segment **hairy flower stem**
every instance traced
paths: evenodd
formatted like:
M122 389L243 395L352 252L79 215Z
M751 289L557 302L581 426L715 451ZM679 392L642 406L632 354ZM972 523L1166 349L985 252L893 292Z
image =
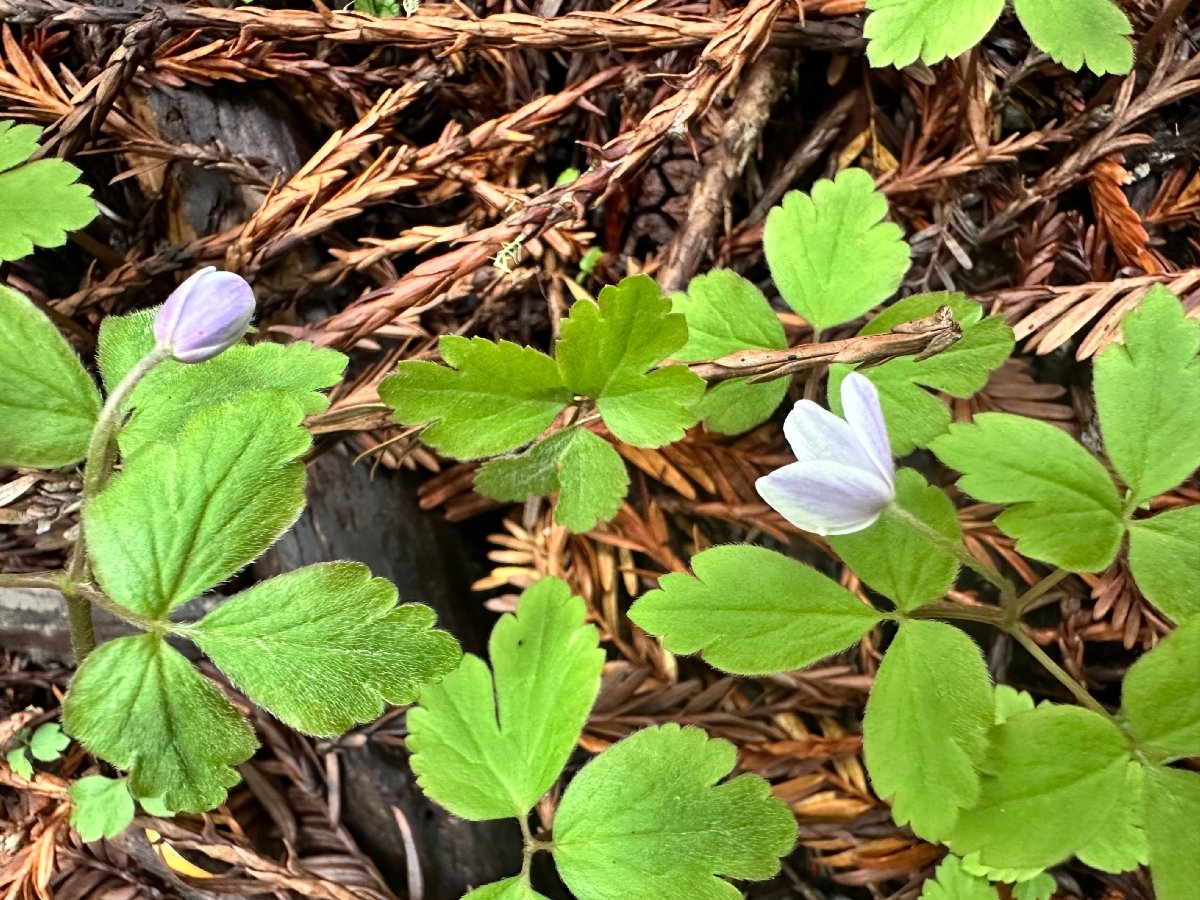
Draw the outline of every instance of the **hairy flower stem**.
M998 589L1003 605L1007 608L1016 602L1016 592L1011 582L1002 576L996 568L976 558L958 541L948 537L902 508L893 501L886 509L884 514L904 523L929 539L935 546L958 559L964 566L975 572Z
M89 445L84 469L82 499L85 509L89 500L98 494L112 471L116 459L115 439L124 419L126 404L139 382L157 366L171 356L170 349L157 348L136 364L109 395L94 427ZM67 600L72 648L79 664L96 646L91 614L91 601L81 589L89 578L84 528L81 520L79 537L75 544L66 572L57 585Z

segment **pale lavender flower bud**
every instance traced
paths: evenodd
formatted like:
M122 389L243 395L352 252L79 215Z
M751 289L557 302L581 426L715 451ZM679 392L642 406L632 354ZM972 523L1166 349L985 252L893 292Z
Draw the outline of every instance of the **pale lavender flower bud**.
M853 372L842 381L841 396L845 420L808 400L798 402L785 421L784 433L798 461L757 480L756 487L763 499L786 519L804 531L828 536L856 532L873 524L895 496L894 463L876 388L867 377Z
M154 334L159 347L170 350L173 358L184 363L198 363L212 358L239 341L247 331L255 308L254 296L250 285L236 273L218 271L210 266L193 274L172 293L154 319Z

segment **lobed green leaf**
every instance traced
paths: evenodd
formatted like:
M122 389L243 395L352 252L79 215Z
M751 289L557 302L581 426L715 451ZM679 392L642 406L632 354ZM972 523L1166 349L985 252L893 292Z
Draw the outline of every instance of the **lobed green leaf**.
M423 686L451 671L462 656L452 636L432 628L435 613L421 604L396 605L396 587L384 578L373 578L366 566L351 562L331 562L312 565L263 581L221 604L188 629L187 633L244 694L287 724L309 734L336 737L356 724L375 720L387 704L413 703Z
M867 55L872 67L893 65L901 69L920 59L929 65L959 55L980 42L996 22L1003 10L1004 0L868 0L867 7L870 11L863 29L864 37L868 40Z
M84 776L72 783L68 790L68 795L72 803L70 822L85 843L115 837L131 824L135 813L134 803L125 778L114 779L98 775Z
M718 785L736 764L736 750L731 743L709 738L701 729L671 725L643 729L606 750L586 765L567 788L555 816L552 852L561 878L580 900L660 900L664 897L688 897L697 900L737 900L742 893L717 876L762 880L779 872L780 858L792 850L797 830L792 813L784 803L772 797L769 784L757 775L743 775Z
M830 545L848 567L874 590L895 602L898 608L908 612L942 597L955 581L959 567L958 558L935 544L911 524L888 508L876 522L861 531L828 537ZM961 541L961 531L954 507L944 491L928 485L920 474L911 469L901 469L896 474L896 506L957 544Z
M1129 522L1129 565L1137 586L1151 603L1179 625L1200 618L1200 553L1195 552L1200 543L1200 507L1189 506L1166 511L1147 519L1139 519Z
M748 544L713 547L692 557L693 576L675 572L661 577L659 589L648 592L635 602L629 613L631 620L660 639L668 650L680 654L702 652L706 662L722 670L747 675L768 674L798 669L845 649L871 630L882 618L879 612L862 603L853 594L811 568L774 551Z
M762 293L754 284L731 270L717 269L691 279L686 293L672 296L673 310L685 316L688 327L688 342L674 355L675 359L688 362L716 359L745 349L784 349L787 345L785 333L777 316ZM790 379L784 377L754 385L740 378L721 382L710 388L694 408L709 430L730 434L745 432L769 418L785 396Z
M1124 344L1110 344L1094 363L1094 387L1098 415L1107 454L1139 505L1185 480L1200 464L1200 322L1186 318L1180 301L1163 286L1154 286L1137 307L1122 318Z
M83 510L90 558L101 586L114 601L140 616L161 620L174 607L226 580L268 548L294 523L304 506L304 467L296 458L310 446L310 435L299 426L303 413L297 402L281 392L243 393L230 401L201 408L186 424L173 443L147 443Z
M421 438L438 452L459 459L473 459L505 453L537 438L572 401L572 393L563 383L553 359L534 349L507 342L447 335L442 337L439 346L445 366L419 360L401 361L396 373L383 380L379 388L381 399L395 411L396 421L406 425L428 425Z
M892 801L894 820L928 841L940 841L948 835L960 811L977 801L980 791L978 768L983 761L994 716L992 687L982 655L973 641L958 628L934 621L906 620L901 625L881 664L868 701L864 722L865 760L878 796Z
M831 180L817 181L810 195L795 191L786 194L780 206L771 209L764 226L763 246L774 282L784 300L818 332L861 316L896 292L909 265L909 248L898 225L883 221L888 211L886 198L875 190L872 177L862 169L846 169Z
M1196 822L1200 820L1200 775L1194 772L1157 766L1147 767L1143 813L1149 848L1149 860L1155 895L1160 900L1197 900L1200 896L1200 853L1196 852Z
M1104 467L1075 440L1053 426L1034 419L998 413L977 414L973 423L956 424L929 446L942 462L964 474L958 484L963 491L985 502L1013 504L995 519L999 530L1016 539L1019 553L1077 572L1102 571L1114 560L1124 532L1120 498Z
M1139 750L1154 762L1159 763L1186 757L1200 756L1200 619L1195 619L1176 629L1155 648L1138 659L1127 673L1122 686L1122 711L1139 742Z
M1125 737L1113 722L1095 712L1078 707L1043 705L1029 712L1016 714L991 730L978 802L961 813L946 843L959 855L976 853L986 866L1036 871L1057 864L1090 845L1107 826L1118 799L1124 797L1128 767L1133 765Z
M546 578L523 593L515 615L504 615L493 630L489 645L495 680L483 661L468 653L453 673L422 691L419 706L409 712L411 764L424 793L456 815L474 821L524 816L557 779L577 741L599 689L603 656L594 627L584 624L585 604L559 579Z
M88 185L77 183L81 171L66 161L53 157L30 161L38 146L41 129L32 125L15 125L9 120L0 123L0 208L5 214L0 220L0 261L17 260L32 253L35 247L58 247L66 242L67 232L83 228L95 218L98 210Z
M161 797L171 810L201 812L219 805L240 777L234 768L252 755L257 745L248 723L218 689L158 635L147 633L113 640L100 645L77 670L63 704L63 723L66 731L92 753L130 774L130 791L138 797Z
M638 447L658 447L678 440L699 418L691 409L702 397L705 382L680 364L649 371L683 347L689 335L684 316L671 312L671 303L648 276L640 275L623 279L618 285L603 287L596 303L581 299L571 307L569 318L562 323L561 336L555 350L563 382L575 393L592 398L610 432L621 441Z
M1085 66L1098 75L1127 73L1133 68L1134 48L1128 36L1134 31L1126 14L1111 0L1014 0L1014 8L1018 18L1035 45L1069 70L1078 71Z
M0 466L50 469L69 466L83 459L102 405L100 394L76 354L49 319L28 298L0 284Z
M583 533L614 517L627 493L629 478L620 455L608 442L582 427L574 426L562 430L517 456L496 458L485 463L475 474L475 487L480 493L497 500L522 501L532 496L549 496L557 492L554 520L575 533Z
M987 879L964 870L961 859L954 856L948 856L939 865L933 878L924 883L919 900L999 900L999 896Z
M880 365L860 370L877 388L894 455L904 456L948 431L951 421L950 411L945 403L925 388L967 399L985 386L991 373L1011 355L1015 343L1012 330L999 315L983 318L981 304L960 294L932 293L909 296L893 304L869 321L860 331L861 335L884 334L899 325L932 315L941 306L949 306L962 332L960 339L948 348L924 360L899 356ZM830 366L829 393L834 410L840 413L840 385L845 376L855 368L844 364Z

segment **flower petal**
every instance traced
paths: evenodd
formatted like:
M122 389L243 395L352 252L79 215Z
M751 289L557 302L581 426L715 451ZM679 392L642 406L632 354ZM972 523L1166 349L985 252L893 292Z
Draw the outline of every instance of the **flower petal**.
M756 481L756 488L761 497L787 520L803 530L820 535L834 535L854 532L870 526L894 497L894 488L875 473L841 463L822 461L798 463L786 466Z
M876 387L866 376L853 371L843 381L841 387L841 403L848 423L873 467L889 484L894 486L895 465Z
M872 461L853 430L847 422L812 401L800 400L786 418L783 427L785 436L799 462L835 461L871 472L876 471Z

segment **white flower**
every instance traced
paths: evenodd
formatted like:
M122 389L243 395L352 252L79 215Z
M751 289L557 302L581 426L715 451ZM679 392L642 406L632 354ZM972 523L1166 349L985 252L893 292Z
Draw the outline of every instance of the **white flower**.
M804 531L824 535L848 534L872 525L895 496L894 463L876 389L867 377L853 372L842 381L841 396L845 420L809 400L799 401L784 422L784 433L798 461L757 480L756 487L763 499L786 519Z

